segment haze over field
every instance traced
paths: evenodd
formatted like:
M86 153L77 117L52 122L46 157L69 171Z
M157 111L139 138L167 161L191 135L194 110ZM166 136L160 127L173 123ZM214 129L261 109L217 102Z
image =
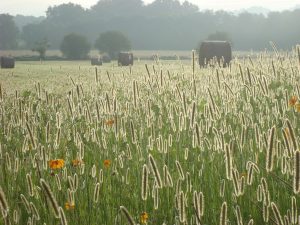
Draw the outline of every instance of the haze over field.
M245 9L250 9L254 7L265 8L272 11L279 11L291 9L300 5L300 0L291 0L287 1L283 0L244 0L246 1L234 0L225 1L223 0L209 0L211 1L203 0L190 0L188 1L198 6L200 10L207 10L205 9L214 10L239 11ZM46 9L50 6L58 5L71 2L75 4L80 4L85 8L89 8L94 5L99 1L97 0L46 0L42 1L38 0L15 0L5 1L1 0L0 3L0 13L8 13L14 15L20 14L24 15L45 16ZM147 4L151 3L155 0L143 0ZM183 0L180 2L184 2Z
M235 50L247 51L252 50L263 50L270 47L269 42L273 41L281 49L290 49L299 43L300 31L298 22L300 18L300 0L285 1L281 0L256 0L240 1L234 0L224 1L218 0L206 1L202 0L198 1L194 0L189 1L177 0L149 0L145 2L141 0L93 0L87 1L75 0L70 3L66 1L50 0L41 1L37 0L18 0L4 1L0 0L0 49L33 49L43 40L48 40L49 48L55 50L59 49L65 36L74 33L84 37L93 50L100 34L110 31L118 31L125 35L129 40L132 50L189 50L197 48L200 42L206 40L225 40L230 42ZM1 13L26 14L32 16L9 16ZM35 15L44 15L39 17Z

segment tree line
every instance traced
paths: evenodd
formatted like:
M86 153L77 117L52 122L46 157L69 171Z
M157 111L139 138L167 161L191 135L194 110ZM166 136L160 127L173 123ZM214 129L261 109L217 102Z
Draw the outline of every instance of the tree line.
M199 42L206 39L210 36L223 33L226 38L230 39L235 50L262 50L269 47L269 41L273 41L280 49L288 49L300 42L300 29L298 23L300 19L300 9L292 11L272 12L266 16L259 14L242 13L238 15L223 11L202 11L197 6L192 4L187 1L181 3L177 0L155 0L152 4L145 5L142 0L101 0L89 9L85 9L79 5L70 3L49 7L46 13L46 17L39 22L36 22L25 25L20 29L14 24L11 16L4 14L0 15L0 49L5 49L20 48L29 49L33 48L36 43L41 41L46 38L49 42L50 48L55 49L59 49L63 39L67 34L74 33L85 36L89 42L93 46L100 34L112 30L116 30L121 32L128 37L134 49L149 50L187 50L195 48Z

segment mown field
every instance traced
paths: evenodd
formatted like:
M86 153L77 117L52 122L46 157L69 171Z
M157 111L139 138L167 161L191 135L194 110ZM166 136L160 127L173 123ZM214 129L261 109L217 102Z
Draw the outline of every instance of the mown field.
M300 154L299 150L300 118L300 92L299 88L300 72L300 55L296 51L276 54L262 53L256 56L233 60L229 68L212 67L204 70L192 61L138 61L131 67L117 67L115 63L106 64L96 69L86 61L68 62L17 62L15 69L0 69L0 167L0 206L2 214L0 224L56 224L99 225L150 224L155 225L192 224L232 224L300 224L298 209L300 204Z

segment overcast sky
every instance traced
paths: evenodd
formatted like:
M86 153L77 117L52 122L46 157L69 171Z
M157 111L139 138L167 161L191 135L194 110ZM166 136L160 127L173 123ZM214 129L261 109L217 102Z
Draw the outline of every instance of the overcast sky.
M8 13L12 15L21 14L25 15L44 16L46 9L50 6L57 5L70 2L80 4L84 7L88 8L96 3L99 0L0 0L0 13ZM267 8L276 11L280 10L289 9L296 5L300 5L300 0L191 0L189 1L199 6L200 9L207 9L220 10L220 9L233 11L254 6L259 6ZM150 3L154 0L145 0L146 3Z

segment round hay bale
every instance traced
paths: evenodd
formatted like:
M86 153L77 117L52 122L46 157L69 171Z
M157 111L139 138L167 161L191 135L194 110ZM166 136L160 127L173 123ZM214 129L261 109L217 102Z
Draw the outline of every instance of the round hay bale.
M99 57L97 58L91 58L91 65L100 65L98 66L102 65L102 61Z
M1 57L1 68L14 68L15 66L15 59L11 57Z
M232 52L230 43L226 41L204 41L203 43L202 41L199 51L199 64L201 67L212 66L216 64L216 63L220 65L218 66L224 67L228 66L232 58Z
M121 66L126 66L133 65L133 53L125 52L120 52L118 56L118 65Z

